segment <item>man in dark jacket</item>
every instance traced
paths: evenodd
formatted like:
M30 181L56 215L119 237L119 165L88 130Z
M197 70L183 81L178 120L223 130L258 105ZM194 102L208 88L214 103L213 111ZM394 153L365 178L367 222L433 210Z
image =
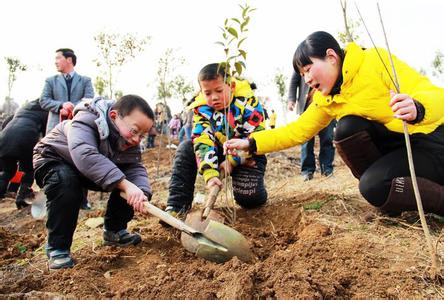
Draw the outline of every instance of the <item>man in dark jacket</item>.
M26 200L33 197L33 192L31 188L34 180L34 175L32 162L33 148L38 141L40 137L44 135L48 115L47 111L42 109L39 103L39 99L28 103L17 112L0 133L0 199L5 197L9 182L14 176L17 170L17 163L20 171L24 172L16 199L17 208L21 208L27 206Z
M97 99L80 103L74 110L74 118L59 124L37 144L34 150L34 162L36 181L44 190L47 197L48 216L46 226L48 230L48 240L46 248L50 269L70 268L75 264L70 254L73 235L76 227L79 210L83 196L82 188L112 192L106 207L104 226L104 239L106 245L123 246L140 243L141 237L137 234L132 234L127 231L127 223L133 218L134 210L144 211L143 201L150 200L151 191L146 170L141 161L140 143L153 125L154 114L146 101L137 95L125 95L117 101ZM126 194L126 200L120 196L121 191Z

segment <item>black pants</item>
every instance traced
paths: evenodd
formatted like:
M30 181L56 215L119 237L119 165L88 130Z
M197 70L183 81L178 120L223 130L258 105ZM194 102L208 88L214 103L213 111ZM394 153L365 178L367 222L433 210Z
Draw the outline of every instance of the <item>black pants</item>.
M21 181L21 185L28 187L32 186L34 179L34 175L32 161L32 154L22 157L5 156L0 158L0 196L4 196L8 188L9 181L13 178L16 173L18 163L18 169L24 173Z
M183 208L187 209L191 207L194 193L194 187L197 174L197 165L193 145L191 139L181 143L176 151L176 154L173 165L173 170L169 188L169 196L167 201L167 205ZM235 167L231 175L232 179L234 199L239 205L245 208L253 208L264 204L267 199L267 192L264 183L264 177L267 161L265 156L255 156L256 166L254 167L239 166Z
M365 171L360 178L359 187L361 193L365 199L375 206L381 206L387 200L393 179L399 177L410 177L406 147L403 133L392 132L383 125L357 116L347 116L340 119L337 125L335 136L335 141L339 141L351 136L361 131L366 131L371 137L372 141L381 153L381 157L372 163ZM410 138L416 175L433 181L444 186L444 126L439 126L434 132L427 134L418 133L410 135Z
M48 212L46 225L48 232L48 246L53 249L70 249L74 232L76 228L80 205L84 198L83 192L85 188L95 190L101 190L98 186L85 178L79 172L69 165L59 162L50 162L36 170L35 175L38 185L43 188L47 198L47 212ZM133 217L134 213L133 209L120 195L119 190L115 189L111 194L107 204L104 221L105 230L118 231L126 228L128 223Z

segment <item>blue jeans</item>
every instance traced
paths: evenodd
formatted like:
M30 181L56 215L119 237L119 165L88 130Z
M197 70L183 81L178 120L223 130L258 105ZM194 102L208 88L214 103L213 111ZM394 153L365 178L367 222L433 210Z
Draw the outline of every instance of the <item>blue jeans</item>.
M328 126L321 130L318 134L320 140L319 163L320 161L321 174L329 174L333 172L333 162L335 153L335 149L333 146L333 131L336 124L336 120L333 120ZM314 173L316 169L315 157L314 150L314 146L315 138L313 137L312 139L305 143L301 145L301 173L304 174Z
M182 126L182 127L179 132L178 139L179 137L179 143L180 143L185 140L191 140L191 126Z

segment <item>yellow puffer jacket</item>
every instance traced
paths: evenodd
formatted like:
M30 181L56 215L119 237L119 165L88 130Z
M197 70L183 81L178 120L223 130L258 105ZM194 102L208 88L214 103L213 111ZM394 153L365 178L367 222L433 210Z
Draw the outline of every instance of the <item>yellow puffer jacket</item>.
M389 105L390 99L390 90L396 90L375 49L364 50L354 43L350 43L346 49L346 54L342 69L343 81L339 95L323 97L318 91L314 95L313 102L298 120L280 128L253 133L251 137L255 138L258 155L288 148L308 141L335 118L339 119L348 115L356 115L382 124L391 131L402 133L403 129L402 120L396 119ZM408 95L422 104L425 109L424 119L419 123L408 126L409 133L431 133L440 125L444 124L444 89L434 85L425 77L394 56L392 56L399 81L401 93ZM390 76L393 76L387 50L377 48L390 72Z

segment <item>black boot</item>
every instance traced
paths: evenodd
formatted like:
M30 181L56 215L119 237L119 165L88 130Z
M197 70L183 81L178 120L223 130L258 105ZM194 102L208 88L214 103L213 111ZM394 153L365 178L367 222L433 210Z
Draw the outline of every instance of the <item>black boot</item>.
M197 174L197 167L192 141L185 141L180 144L176 152L173 164L173 168L169 188L169 194L167 202L167 206L174 207L178 211L185 208L188 210L191 206L194 193L194 187Z
M337 151L346 165L348 166L355 178L359 179L369 166L381 157L381 153L373 142L370 135L365 131L361 131L339 141L334 141Z
M5 198L8 187L9 182L5 180L1 179L0 180L0 200L4 198Z
M22 183L20 186L15 202L18 209L20 209L26 207L31 203L35 196L30 184Z
M399 214L404 211L417 211L417 206L413 188L412 182L410 177L399 177L393 179L390 192L386 202L379 208L381 211L390 215L394 215ZM444 187L439 184L425 178L417 177L418 186L423 208L426 213L433 213L439 215L444 216Z

